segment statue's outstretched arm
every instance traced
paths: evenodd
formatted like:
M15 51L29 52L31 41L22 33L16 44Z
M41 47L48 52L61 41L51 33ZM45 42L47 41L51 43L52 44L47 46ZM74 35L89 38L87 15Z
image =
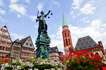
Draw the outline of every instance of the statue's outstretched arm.
M39 10L37 13L37 17L36 22L38 22L40 17L39 14Z
M50 15L49 14L51 11L49 9L48 13L43 16L46 17L48 16L46 15Z

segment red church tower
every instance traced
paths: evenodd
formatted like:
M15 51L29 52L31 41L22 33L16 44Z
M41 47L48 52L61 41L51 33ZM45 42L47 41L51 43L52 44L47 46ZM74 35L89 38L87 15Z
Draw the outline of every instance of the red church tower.
M67 54L72 51L73 51L73 47L71 35L68 25L64 24L64 19L63 17L63 21L62 34L63 38L64 48L65 54Z

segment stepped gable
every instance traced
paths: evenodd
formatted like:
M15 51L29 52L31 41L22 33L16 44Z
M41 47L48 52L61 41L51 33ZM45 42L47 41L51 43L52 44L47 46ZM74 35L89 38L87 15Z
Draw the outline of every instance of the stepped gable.
M84 36L86 37L79 38L76 45L75 49L78 50L91 48L96 47L96 42L89 36Z

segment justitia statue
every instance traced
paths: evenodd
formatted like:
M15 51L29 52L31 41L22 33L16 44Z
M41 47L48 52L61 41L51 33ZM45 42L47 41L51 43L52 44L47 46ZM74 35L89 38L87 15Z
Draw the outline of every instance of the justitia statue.
M42 10L40 13L40 16L38 11L36 22L40 23L39 24L38 30L38 34L36 42L36 48L37 46L36 52L36 56L39 57L44 58L48 58L49 53L49 49L50 39L47 32L47 26L45 18L48 18L46 17L50 18L47 16L51 13L51 15L52 15L51 11L49 9L48 13L45 14Z

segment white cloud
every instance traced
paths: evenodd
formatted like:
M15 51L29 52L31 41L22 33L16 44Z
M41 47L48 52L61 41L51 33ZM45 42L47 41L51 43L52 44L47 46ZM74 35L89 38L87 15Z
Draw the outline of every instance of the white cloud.
M30 0L25 0L27 4L28 2L28 4L32 1Z
M87 18L89 17L83 17L85 18L81 18L81 22L85 23L87 23L85 24L90 23L90 19Z
M80 14L89 15L94 14L95 10L96 10L96 6L94 6L94 2L93 4L92 0L88 1L80 0L73 0L72 7L73 11L79 13ZM72 11L71 9L70 13ZM76 13L75 12L75 14L76 14ZM73 15L74 15L74 14L73 13Z
M105 48L106 48L106 36L105 38L106 34L106 24L104 23L103 22L103 21L99 19L96 19L92 21L89 23L90 24L84 27L81 27L77 26L69 25L69 29L71 30L71 34L74 47L75 47L76 43L78 39L78 38L90 35L96 42L101 41L102 41ZM57 34L51 35L51 41L52 41L51 45L53 46L57 45L60 50L63 51L64 50L62 36L62 29L60 26L57 32Z
M32 21L36 21L37 17L38 16L30 16L30 17Z
M25 8L24 9L23 5L19 4L12 4L9 6L11 10L16 12L22 15L26 15L26 11L27 12Z
M40 3L37 5L37 8L40 12L43 8L43 5L44 4Z
M57 6L55 7L60 7L60 3L56 0L53 0L53 4Z
M22 16L19 14L17 14L17 17L20 18Z
M87 4L83 4L85 5L80 9L81 13L88 15L90 14L94 14L94 12L96 8L97 7L95 7L90 3L85 3Z
M18 4L17 1L19 0L11 0L10 3L9 7L11 11L16 12L17 13L17 17L20 15L18 14L22 15L26 15L27 14L27 10L26 9L22 4Z
M3 8L5 4L4 3L3 1L5 0L0 0L0 18L2 22L3 20L3 18L2 18L6 13L5 9Z
M11 3L14 4L12 3L17 3L17 0L10 0Z
M73 9L79 9L80 7L80 0L73 0L72 7L73 5Z
M106 46L106 43L105 43L106 42L106 38L105 37L106 36L106 31L105 30L106 30L106 24L102 22L102 20L96 19L96 20L91 21L91 23L87 26L86 27L77 27L77 26L73 26L72 25L70 26L72 31L72 36L74 36L73 39L74 40L74 46L75 46L77 40L76 40L76 37L77 39L84 36L90 35L97 42L97 41L100 41L100 40L103 41L104 44L105 44L105 46ZM106 47L105 48L106 48Z
M11 37L13 41L17 39L21 39L26 37L26 35L24 34L20 34L14 33L10 33Z
M5 15L6 11L0 8L0 15Z
M0 0L0 6L1 8L4 4L3 0Z
M3 17L6 13L6 11L4 7L5 6L4 1L5 0L0 0L0 17L1 21L3 21L4 23Z

